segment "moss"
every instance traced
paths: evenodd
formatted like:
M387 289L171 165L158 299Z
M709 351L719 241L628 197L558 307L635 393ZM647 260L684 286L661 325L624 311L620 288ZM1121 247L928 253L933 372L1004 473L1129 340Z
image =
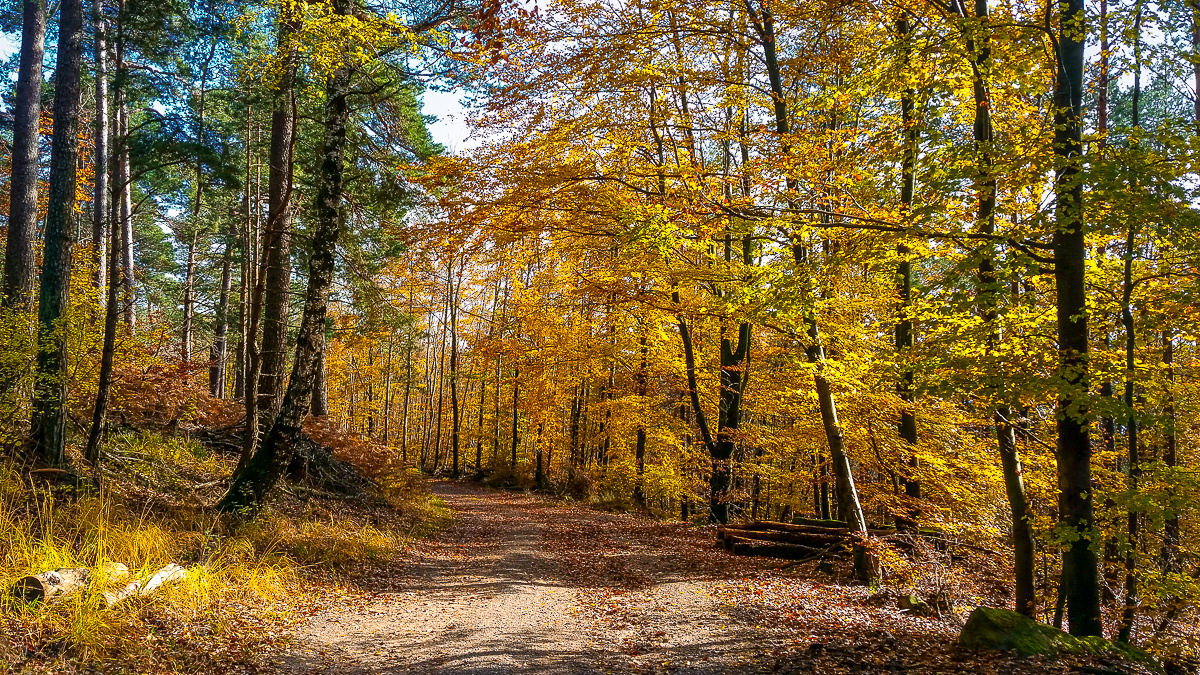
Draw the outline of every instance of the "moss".
M994 608L978 607L971 614L959 638L959 646L966 648L1011 651L1023 656L1069 654L1085 654L1100 656L1116 653L1129 660L1149 666L1157 672L1161 672L1160 668L1149 654L1129 644L1109 641L1101 637L1076 637L1008 610Z

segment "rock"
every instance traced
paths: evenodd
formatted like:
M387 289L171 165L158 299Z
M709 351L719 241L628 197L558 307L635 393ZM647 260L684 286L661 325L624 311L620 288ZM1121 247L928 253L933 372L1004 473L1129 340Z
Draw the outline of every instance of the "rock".
M997 608L977 607L970 615L960 635L959 646L964 648L1006 651L1012 651L1022 656L1069 654L1088 654L1098 656L1114 653L1132 661L1146 665L1161 673L1161 669L1147 652L1125 643L1111 642L1100 637L1077 637L1030 619L1012 611Z
M931 617L935 617L940 616L936 608L914 594L910 594L899 597L897 604L899 609L905 611L914 616Z

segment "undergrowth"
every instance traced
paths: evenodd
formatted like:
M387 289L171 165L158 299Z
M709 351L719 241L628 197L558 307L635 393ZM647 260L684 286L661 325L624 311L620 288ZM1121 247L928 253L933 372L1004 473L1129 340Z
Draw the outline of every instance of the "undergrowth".
M283 486L281 496L251 521L222 518L210 508L226 485L233 461L183 438L133 432L113 436L107 443L101 488L66 489L31 483L10 464L0 461L0 664L0 672L60 672L94 665L104 672L219 672L280 645L289 625L315 610L343 576L394 559L408 540L446 517L445 507L429 497L416 477L390 473L383 491L390 506L367 507L343 501L301 498ZM64 567L86 567L98 572L110 561L126 564L134 576L147 576L171 561L186 567L186 577L148 598L132 598L108 610L99 596L108 581L95 573L91 589L43 604L28 604L8 592L20 577Z

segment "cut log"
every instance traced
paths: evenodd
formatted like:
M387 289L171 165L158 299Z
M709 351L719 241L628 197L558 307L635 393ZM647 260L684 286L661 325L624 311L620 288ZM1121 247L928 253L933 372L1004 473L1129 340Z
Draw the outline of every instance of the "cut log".
M103 598L107 607L112 607L126 599L133 596L144 597L151 595L165 584L182 579L186 574L186 570L175 563L170 563L158 571L148 579L144 580L140 579L133 581L118 589L104 593Z
M817 547L824 547L834 544L851 540L849 533L839 534L799 532L785 532L769 530L755 530L726 528L725 537L737 537L745 539L796 544Z
M734 555L771 557L790 560L800 560L815 557L829 553L825 549L795 544L779 543L769 543L732 536L727 536L726 541L729 541Z
M91 578L91 569L79 567L77 568L61 568L21 578L14 585L12 591L15 596L34 603L46 601L58 596L67 594L84 589L89 585Z
M762 531L772 531L819 534L846 535L850 534L850 529L846 527L830 527L776 522L772 521L756 521L747 524L728 527L724 529L738 529ZM879 536L887 536L895 533L895 529L885 528L868 528L868 534Z
M91 584L93 574L90 568L77 567L73 568L61 568L21 578L13 585L12 595L34 603L45 601L85 589ZM111 581L118 581L128 574L128 567L119 563L108 563L101 571L102 575Z
M846 521L827 519L816 519L796 516L791 519L791 524L810 526L823 527L839 529L848 529L849 525Z

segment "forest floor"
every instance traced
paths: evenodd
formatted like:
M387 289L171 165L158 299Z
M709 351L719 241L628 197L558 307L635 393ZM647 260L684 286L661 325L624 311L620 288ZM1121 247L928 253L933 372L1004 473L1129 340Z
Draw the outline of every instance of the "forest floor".
M1133 665L1086 657L1020 659L1001 654L963 651L954 644L962 618L934 619L911 616L896 609L896 592L873 592L842 577L817 574L814 563L788 567L780 561L733 557L714 547L714 529L606 513L579 506L459 483L439 482L432 488L457 517L430 540L415 542L399 561L355 575L347 583L344 601L331 604L298 629L286 651L261 658L262 671L289 673L690 673L1139 673Z

